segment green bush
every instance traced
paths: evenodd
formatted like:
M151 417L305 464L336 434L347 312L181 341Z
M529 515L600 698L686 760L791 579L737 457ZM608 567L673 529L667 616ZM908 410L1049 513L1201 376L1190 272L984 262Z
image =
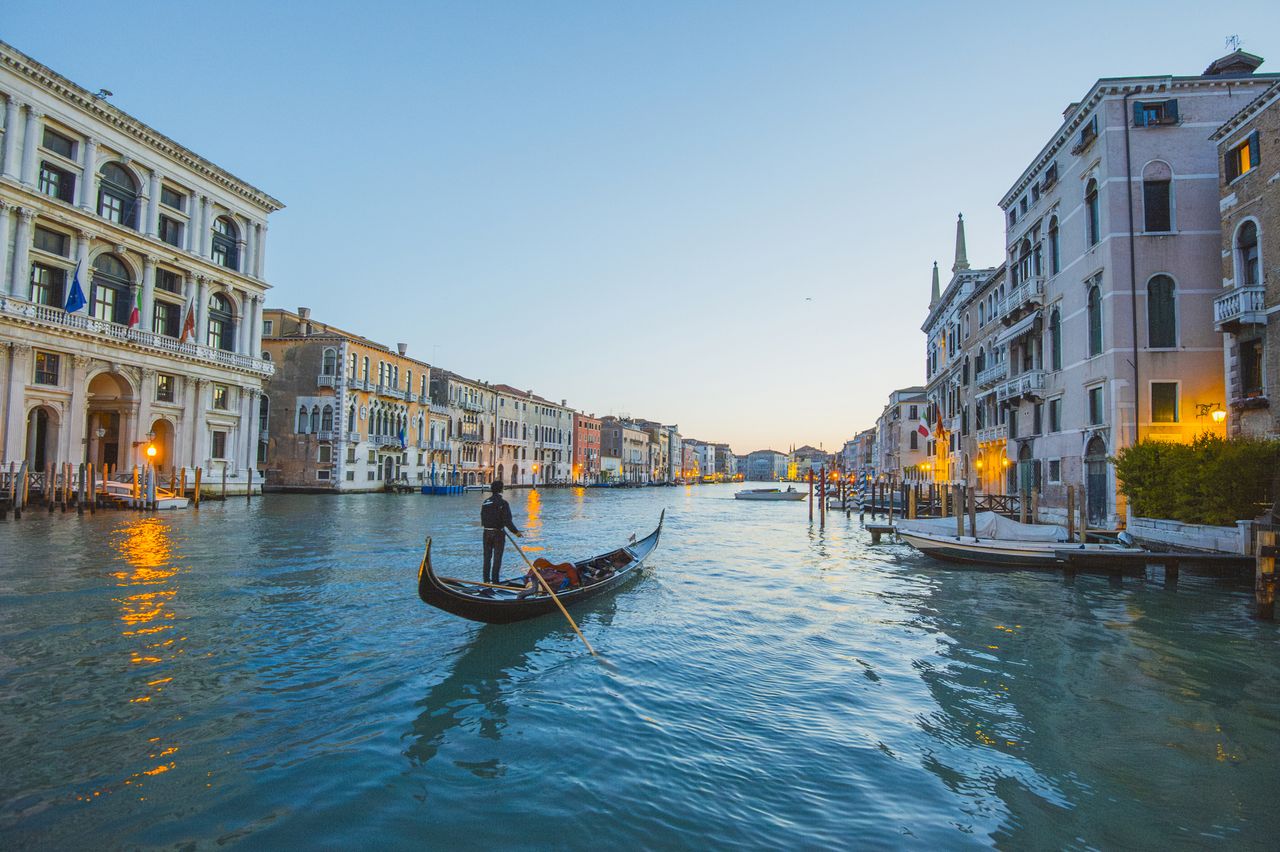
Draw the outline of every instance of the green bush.
M1121 490L1127 497L1135 515L1209 525L1232 525L1237 520L1251 519L1266 512L1276 499L1275 489L1280 467L1280 441L1252 439L1226 439L1205 435L1188 444L1147 441L1122 449L1114 459Z

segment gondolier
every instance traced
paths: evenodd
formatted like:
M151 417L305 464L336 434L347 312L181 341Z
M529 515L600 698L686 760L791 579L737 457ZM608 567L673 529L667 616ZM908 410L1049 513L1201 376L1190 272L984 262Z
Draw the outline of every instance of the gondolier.
M493 480L491 487L491 495L481 505L481 520L483 528L483 578L486 583L499 583L505 541L504 530L508 530L518 537L523 535L514 525L509 504L502 496L503 484L501 480Z

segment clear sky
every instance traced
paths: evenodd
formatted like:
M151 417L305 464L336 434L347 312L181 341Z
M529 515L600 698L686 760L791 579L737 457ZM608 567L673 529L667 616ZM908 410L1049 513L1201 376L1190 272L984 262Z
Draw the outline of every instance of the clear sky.
M110 88L113 103L288 204L272 218L267 248L268 306L311 307L314 316L474 378L517 385L597 414L623 413L679 424L684 435L731 443L737 452L811 442L832 450L875 419L890 389L923 382L923 321L933 260L950 270L956 212L964 211L973 266L998 264L1004 243L997 201L1061 122L1061 111L1101 76L1199 73L1237 33L1245 49L1271 59L1261 70L1280 71L1280 2L1067 3L619 2L133 2L126 8L61 0L53 6L29 1L6 4L0 37L89 89Z

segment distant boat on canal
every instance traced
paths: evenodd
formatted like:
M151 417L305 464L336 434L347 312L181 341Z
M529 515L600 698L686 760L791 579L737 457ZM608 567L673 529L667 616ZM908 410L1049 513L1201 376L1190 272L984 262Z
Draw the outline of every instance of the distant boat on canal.
M777 488L748 489L735 493L735 499L761 501L801 501L805 499L805 493L797 491L792 485L785 492Z

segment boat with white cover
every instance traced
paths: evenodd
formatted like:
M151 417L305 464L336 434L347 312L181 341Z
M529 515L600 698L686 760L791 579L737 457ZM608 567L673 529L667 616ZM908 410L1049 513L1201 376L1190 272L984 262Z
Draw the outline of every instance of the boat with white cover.
M931 519L899 520L896 525L896 532L901 539L926 555L945 561L999 567L1054 567L1058 562L1056 552L1069 549L1094 554L1113 553L1119 555L1143 553L1143 549L1116 544L1070 542L1065 528L1055 525L1019 523L990 511L975 514L975 529L965 520L965 535L957 535L957 520L953 517Z
M805 499L805 493L797 491L793 486L784 491L776 488L748 489L735 493L735 499L761 501L800 501Z

